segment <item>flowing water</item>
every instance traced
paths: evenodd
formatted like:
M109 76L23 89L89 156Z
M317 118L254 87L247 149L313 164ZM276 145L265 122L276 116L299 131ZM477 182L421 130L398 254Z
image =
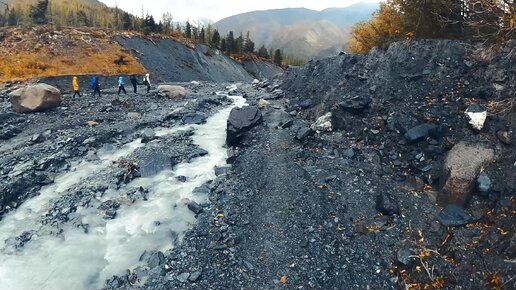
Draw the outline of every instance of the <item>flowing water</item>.
M226 165L227 153L224 147L226 122L232 107L245 105L245 99L241 97L231 97L234 101L233 105L223 109L208 119L206 124L185 126L162 130L157 132L160 137L181 130L194 129L193 142L207 151L208 155L196 159L189 163L178 164L172 171L163 171L155 176L135 179L127 186L134 187L141 186L149 190L148 200L134 203L122 203L114 220L103 220L96 208L86 207L78 207L76 215L82 218L82 223L89 225L89 232L70 223L64 224L60 235L52 235L41 222L41 217L47 213L53 201L71 188L99 175L114 165L113 161L130 154L138 148L144 146L139 139L127 144L114 152L99 154L100 161L84 161L73 164L72 170L55 178L55 183L41 189L40 195L25 202L15 211L7 215L0 223L0 289L5 290L46 289L50 290L71 289L77 290L101 288L105 280L114 275L123 274L124 270L133 268L139 264L139 257L146 250L165 250L173 247L174 237L181 237L195 221L194 215L186 208L185 200L193 200L200 203L206 201L207 197L192 194L193 189L215 178L214 167ZM38 231L21 249L13 251L6 248L3 241L27 231ZM122 195L118 190L110 189L102 196L101 201L112 199ZM176 180L176 176L187 176L187 182L182 183Z

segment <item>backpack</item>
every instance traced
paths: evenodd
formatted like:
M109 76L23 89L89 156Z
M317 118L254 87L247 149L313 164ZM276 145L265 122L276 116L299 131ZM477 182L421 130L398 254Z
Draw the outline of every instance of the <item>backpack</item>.
M96 85L97 81L97 77L92 77L91 79L90 86L92 90L95 90Z

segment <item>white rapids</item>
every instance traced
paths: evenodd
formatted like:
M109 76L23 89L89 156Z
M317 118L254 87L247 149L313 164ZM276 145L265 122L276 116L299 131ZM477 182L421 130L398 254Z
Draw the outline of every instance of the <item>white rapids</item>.
M221 110L207 120L207 124L178 127L159 131L158 135L168 135L179 130L194 129L193 142L208 152L208 155L196 159L189 163L180 164L171 171L164 171L155 176L135 179L128 186L137 187L142 186L149 190L148 200L131 204L122 202L114 220L103 220L95 208L77 208L77 214L82 217L82 223L90 225L88 233L69 223L62 225L63 234L56 236L39 232L17 252L2 251L6 239L31 230L41 230L41 218L49 209L53 201L69 189L113 166L113 161L130 154L138 148L144 146L139 139L125 145L115 152L99 154L100 161L84 161L72 165L72 170L55 178L55 183L41 189L40 195L25 202L15 211L5 216L0 223L0 290L17 290L36 289L55 290L68 289L81 290L101 288L106 280L113 275L123 274L125 270L136 267L139 263L139 257L146 250L164 250L172 248L172 232L182 237L195 221L194 215L188 210L184 200L188 199L201 203L206 201L207 196L192 195L193 189L215 178L214 167L226 165L227 153L224 147L226 134L226 121L232 108L245 105L245 98L231 97L234 101L233 105ZM100 201L105 201L118 195L117 190L108 190ZM187 180L184 184L176 180L176 176L186 176Z

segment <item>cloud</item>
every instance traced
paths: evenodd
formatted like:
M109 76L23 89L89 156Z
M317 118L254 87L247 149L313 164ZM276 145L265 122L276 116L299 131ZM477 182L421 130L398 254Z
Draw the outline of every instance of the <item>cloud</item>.
M169 12L173 15L174 19L183 21L189 19L209 19L216 21L229 16L250 11L294 7L303 7L316 10L320 10L331 7L345 7L360 2L379 2L379 0L367 0L363 1L357 0L265 0L258 1L238 0L220 0L216 1L210 0L154 0L145 2L140 0L99 0L113 7L117 4L120 8L137 15L141 14L143 9L144 13L149 13L159 20L164 12Z

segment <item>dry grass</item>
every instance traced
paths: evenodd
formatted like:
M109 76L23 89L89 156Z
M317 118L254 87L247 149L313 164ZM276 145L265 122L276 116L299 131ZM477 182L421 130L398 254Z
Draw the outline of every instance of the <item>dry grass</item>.
M147 70L126 50L102 33L91 33L90 31L70 30L58 33L52 31L37 29L19 29L5 30L0 31L5 35L0 43L0 82L16 80L24 80L39 77L80 74L98 74L103 75L143 73ZM116 63L122 56L124 60L123 64Z

